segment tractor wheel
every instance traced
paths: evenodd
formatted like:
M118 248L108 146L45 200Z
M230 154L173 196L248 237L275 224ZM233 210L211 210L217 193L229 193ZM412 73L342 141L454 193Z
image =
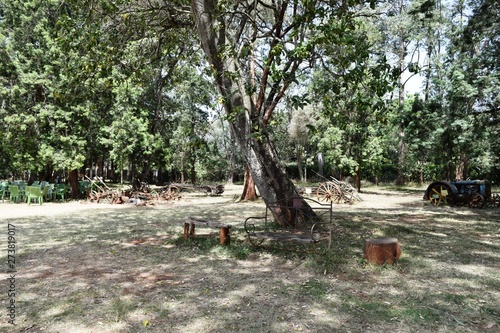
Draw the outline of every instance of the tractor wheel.
M477 193L473 193L475 194L471 194L468 199L468 206L471 208L481 208L483 207L485 203L485 199L484 198L481 194Z
M438 206L442 204L452 204L453 199L453 195L450 189L444 184L438 184L440 183L433 185L429 190L429 199L432 204L436 206Z

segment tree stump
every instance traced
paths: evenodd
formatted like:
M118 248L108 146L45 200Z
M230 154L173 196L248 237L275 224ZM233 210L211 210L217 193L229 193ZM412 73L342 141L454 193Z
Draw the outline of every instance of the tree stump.
M183 239L185 239L185 240L189 238L190 224L191 223L184 223L184 228Z
M230 228L229 226L227 227L221 227L220 230L220 244L223 245L229 245L230 243Z
M397 238L389 237L382 237L378 238L366 239L364 247L364 257L368 263L373 263L379 265L386 263L390 264L394 264L400 257L401 251Z

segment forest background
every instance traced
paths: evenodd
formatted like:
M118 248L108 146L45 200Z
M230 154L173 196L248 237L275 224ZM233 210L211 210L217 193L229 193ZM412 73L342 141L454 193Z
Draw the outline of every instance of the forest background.
M279 164L291 178L303 181L318 175L341 177L353 176L359 189L362 178L374 182L421 183L444 179L487 178L497 185L500 181L499 94L500 37L499 2L492 0L309 1L305 0L284 1L82 0L0 0L0 178L52 180L59 176L73 178L99 176L111 181L129 181L137 177L150 183L242 181L248 157L235 129L239 110L228 107L232 93L224 90L218 75L240 83L241 91L245 91L257 113L247 112L249 125L243 137L254 145L268 138ZM226 33L213 55L204 32ZM239 71L220 70L216 67L218 59L240 63ZM201 30L207 7L213 17L212 30ZM407 93L412 78L421 84L416 93Z

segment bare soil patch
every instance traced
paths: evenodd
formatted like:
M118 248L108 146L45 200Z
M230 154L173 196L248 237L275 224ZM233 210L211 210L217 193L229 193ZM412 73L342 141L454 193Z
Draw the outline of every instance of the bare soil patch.
M1 332L14 332L346 332L500 332L500 209L473 210L453 207L434 207L422 201L423 191L390 191L369 188L362 196L364 200L353 205L335 205L336 232L333 251L325 256L302 255L253 249L245 240L243 226L246 217L263 213L263 202L234 202L242 187L227 186L222 197L208 197L192 194L172 203L145 206L93 204L75 202L34 205L0 203L0 220L4 230L0 235L0 248L7 249L7 223L16 225L16 327L7 323L8 285L5 263L0 275ZM376 236L398 237L403 251L400 262L394 266L366 266L362 258L363 239ZM182 241L182 223L188 216L211 219L232 224L231 247L221 247L215 237Z

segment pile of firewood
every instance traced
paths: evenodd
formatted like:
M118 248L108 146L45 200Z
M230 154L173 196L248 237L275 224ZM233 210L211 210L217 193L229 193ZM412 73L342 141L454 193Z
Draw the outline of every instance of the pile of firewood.
M111 188L104 183L101 178L95 178L93 179L87 178L90 182L90 191L88 191L88 195L87 199L91 202L95 202L99 203L101 202L110 203L114 203L121 200L122 192Z
M182 197L179 194L180 191L174 186L168 186L155 190L146 185L142 184L139 186L133 186L132 189L123 191L111 188L107 185L99 178L89 179L91 183L90 186L90 191L88 191L88 199L90 202L120 204L125 204L125 203L137 205L144 205L148 202L157 201L155 202L178 200Z
M150 201L150 200L161 201L169 201L178 200L182 197L179 194L179 190L174 186L166 186L156 190L150 190L149 192L145 191L139 191L131 192L130 195L135 198Z

